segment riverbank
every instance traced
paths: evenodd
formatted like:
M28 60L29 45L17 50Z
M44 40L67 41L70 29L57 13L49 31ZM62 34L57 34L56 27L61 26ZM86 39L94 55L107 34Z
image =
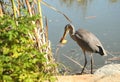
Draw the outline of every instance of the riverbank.
M88 74L84 74L86 75L75 75L69 76L71 75L67 76L57 76L57 81L55 82L120 82L120 74L116 74L104 76L94 75Z

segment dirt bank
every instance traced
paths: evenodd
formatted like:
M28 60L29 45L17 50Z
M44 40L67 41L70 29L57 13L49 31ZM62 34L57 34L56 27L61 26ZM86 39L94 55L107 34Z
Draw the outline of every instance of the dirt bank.
M57 81L55 82L120 82L120 74L116 74L104 76L100 76L88 74L84 74L86 75L79 75L65 76L57 76Z

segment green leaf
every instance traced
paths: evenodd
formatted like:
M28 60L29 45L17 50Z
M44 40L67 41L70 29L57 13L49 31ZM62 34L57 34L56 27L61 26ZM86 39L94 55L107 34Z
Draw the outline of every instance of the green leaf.
M12 78L8 75L3 75L3 81L6 82L13 82Z

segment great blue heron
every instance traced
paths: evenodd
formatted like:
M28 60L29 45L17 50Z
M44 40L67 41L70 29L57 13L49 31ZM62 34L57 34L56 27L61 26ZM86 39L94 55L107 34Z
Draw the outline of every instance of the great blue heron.
M98 38L93 34L92 33L88 31L83 29L79 29L76 31L75 32L74 27L72 24L68 24L65 26L65 30L63 35L60 41L60 43L61 43L65 44L67 41L65 38L68 32L69 32L70 35L73 40L77 42L77 43L81 48L84 54L85 62L81 72L81 75L83 73L87 63L86 52L90 52L91 54L90 53L91 57L91 75L93 72L93 60L92 53L99 53L102 57L103 55L106 56L107 55L106 52Z

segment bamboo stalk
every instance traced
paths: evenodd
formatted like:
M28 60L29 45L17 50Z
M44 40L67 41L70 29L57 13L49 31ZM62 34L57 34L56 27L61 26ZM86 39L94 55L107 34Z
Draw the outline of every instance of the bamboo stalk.
M18 22L16 20L18 11L15 4L14 0L11 0L13 12L16 25L17 26L18 26ZM16 14L16 12L17 12L17 13Z
M16 20L17 16L16 11L16 7L14 1L15 0L11 0L12 6L14 17Z
M43 29L43 24L42 15L41 4L40 5L41 1L42 0L38 0L38 12L40 16L40 21L41 29Z

